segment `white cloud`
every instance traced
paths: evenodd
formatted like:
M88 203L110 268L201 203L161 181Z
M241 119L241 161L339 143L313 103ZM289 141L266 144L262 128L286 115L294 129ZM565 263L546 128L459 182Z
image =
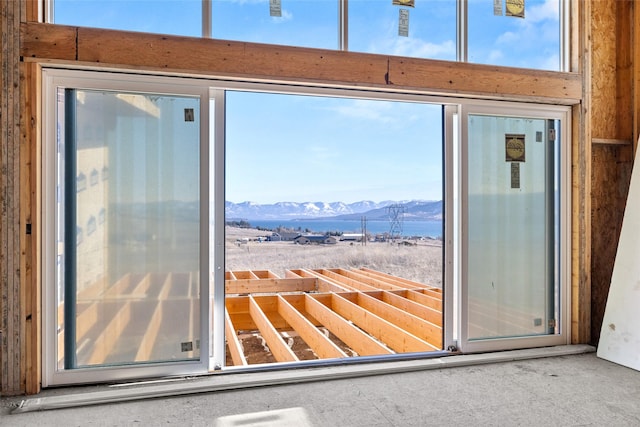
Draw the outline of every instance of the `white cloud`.
M347 117L369 120L386 123L393 121L389 114L392 110L392 105L387 102L373 102L365 100L355 100L344 105L338 106L333 110Z
M496 40L496 43L509 44L513 43L519 40L521 37L520 35L515 33L511 31L508 31L498 36Z
M455 42L451 40L447 40L439 44L428 42L421 39L406 37L396 37L392 42L390 51L392 55L423 58L434 58L452 55L455 57L456 47Z
M529 21L529 23L537 23L546 20L559 21L559 1L563 0L547 0L542 4L538 4L533 6L526 11L526 16L524 21Z
M489 61L488 63L492 64L496 63L500 63L504 55L502 51L494 49L490 51L488 57Z
M293 14L285 10L282 11L282 16L280 17L271 17L274 22L279 24L291 21L293 18Z

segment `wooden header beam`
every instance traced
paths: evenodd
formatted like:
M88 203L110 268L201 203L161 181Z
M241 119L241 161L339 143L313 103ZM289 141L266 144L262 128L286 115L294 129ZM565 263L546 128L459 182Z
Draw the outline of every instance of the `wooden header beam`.
M305 48L111 30L33 23L21 23L21 55L25 61L60 63L72 63L83 66L139 70L155 73L173 73L266 82L305 83L334 87L358 87L385 91L487 98L570 105L578 104L582 96L581 75L574 73L565 73L426 59L400 57L333 50Z

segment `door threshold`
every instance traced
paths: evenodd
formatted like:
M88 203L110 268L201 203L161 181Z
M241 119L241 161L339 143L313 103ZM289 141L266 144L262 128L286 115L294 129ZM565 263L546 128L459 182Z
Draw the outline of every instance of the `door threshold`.
M142 383L132 383L130 387L122 387L105 386L103 391L62 394L24 399L12 414L36 411L77 407L138 400L249 388L341 379L417 371L459 367L580 354L595 352L595 347L588 345L566 345L551 347L505 351L490 353L457 355L437 358L415 360L354 364L284 371L271 371L226 375L214 375L186 378L176 381L146 381Z

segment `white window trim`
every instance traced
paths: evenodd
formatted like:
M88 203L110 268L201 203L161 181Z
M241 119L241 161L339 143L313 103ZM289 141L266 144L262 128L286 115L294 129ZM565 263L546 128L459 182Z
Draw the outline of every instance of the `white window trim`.
M224 81L183 77L164 77L122 73L44 68L43 73L43 109L45 113L43 160L43 186L44 210L55 212L55 116L56 106L55 87L110 89L177 94L198 94L201 98L201 147L201 192L203 228L214 238L203 243L201 264L209 267L201 271L202 294L203 300L215 302L201 305L201 361L170 364L164 363L133 366L83 368L61 372L57 371L55 353L56 310L50 306L55 299L53 283L55 283L55 218L51 215L44 215L43 266L43 386L109 381L158 376L203 374L224 367L224 278L224 121L224 91L230 90L367 99L439 104L445 106L445 131L444 165L446 222L443 249L446 255L443 288L445 292L444 349L457 348L470 352L568 344L570 340L570 164L570 107L470 99L460 99L438 96L367 91L358 88L346 89ZM465 122L462 116L471 108L492 114L524 116L533 114L537 118L562 119L561 140L561 218L560 255L561 305L560 334L527 338L518 342L508 339L476 341L471 346L462 342L464 320L464 298L456 280L461 278L461 260L464 256L461 232L454 232L454 227L462 225L461 186L464 181L464 148ZM209 112L209 102L213 99L215 104L213 120ZM213 206L214 226L209 225L210 206ZM210 119L214 125L213 134L209 133ZM278 369L283 364L273 364L269 369ZM209 251L213 252L212 265L209 260ZM323 361L319 362L307 366L321 366ZM213 340L209 340L209 332L213 332ZM457 138L459 147L452 145ZM213 278L213 287L208 286Z

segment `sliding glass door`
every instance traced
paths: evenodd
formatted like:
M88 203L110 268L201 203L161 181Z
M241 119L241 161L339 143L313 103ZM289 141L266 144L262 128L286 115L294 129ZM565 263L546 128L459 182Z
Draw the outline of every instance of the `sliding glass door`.
M568 240L568 108L505 103L451 102L445 98L240 83L50 69L44 71L45 137L43 147L44 312L43 379L44 386L164 376L202 374L216 370L287 366L291 362L321 365L353 357L362 360L434 356L457 348L467 352L567 344Z
M532 110L476 108L468 107L463 116L465 143L463 150L463 169L462 292L462 347L467 350L508 348L539 345L541 341L562 342L561 325L567 310L562 306L561 286L567 278L561 274L562 255L559 237L567 228L561 223L567 204L566 192L561 187L562 161L567 158L563 148L564 135L561 123L567 111L540 111Z
M207 207L203 200L202 176L207 174L206 139L202 139L203 119L208 103L202 90L189 87L164 87L120 81L116 78L93 81L61 77L48 80L51 85L49 104L55 111L56 142L46 147L52 188L48 205L53 211L48 237L55 255L54 278L48 291L54 295L55 339L50 341L51 374L67 372L66 377L78 377L90 367L108 372L110 367L143 367L168 362L185 364L176 371L194 369L206 355L201 346L202 337L208 332L208 323L201 321L207 312L208 269L206 249L208 220Z

